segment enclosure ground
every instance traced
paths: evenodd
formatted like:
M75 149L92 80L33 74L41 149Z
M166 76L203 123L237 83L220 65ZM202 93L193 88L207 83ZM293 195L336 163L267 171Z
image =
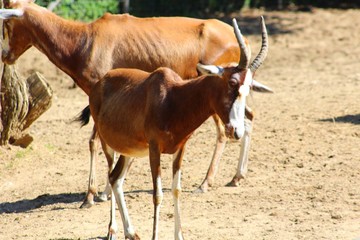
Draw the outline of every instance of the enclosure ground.
M360 81L360 10L323 10L315 9L313 13L295 12L248 12L239 18L241 27L252 44L253 54L259 51L260 41L258 16L264 13L270 36L270 48L267 60L256 74L256 79L272 87L276 92L270 95L254 93L250 101L256 115L254 126L248 176L237 189L225 186L235 173L239 151L239 142L229 142L226 147L214 187L207 194L194 194L206 173L215 143L215 126L211 119L198 129L188 143L183 168L181 203L183 231L185 239L224 239L228 240L251 239L355 240L360 238ZM52 65L45 56L31 48L18 60L18 69L25 77L34 71L39 71L47 78L54 91L53 106L29 130L35 141L26 149L12 146L0 148L0 239L93 239L106 237L109 215L109 202L99 203L89 209L79 209L87 187L89 164L88 139L92 128L91 124L83 128L71 121L87 104L87 98L79 88L73 88L72 80ZM148 158L136 159L125 184L126 200L133 223L142 240L151 238L153 207L151 193L152 186ZM160 239L173 239L174 218L171 191L171 155L162 158L164 198L161 210ZM97 166L99 189L103 190L106 181L106 161L101 153ZM118 214L119 239L123 238L122 220Z

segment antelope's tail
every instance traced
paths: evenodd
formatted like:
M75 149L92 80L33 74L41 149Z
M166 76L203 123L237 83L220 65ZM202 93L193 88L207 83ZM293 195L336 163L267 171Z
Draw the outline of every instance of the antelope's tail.
M90 116L91 114L89 105L85 107L82 111L83 112L81 112L74 118L73 122L80 122L81 126L82 127L88 124L90 119Z

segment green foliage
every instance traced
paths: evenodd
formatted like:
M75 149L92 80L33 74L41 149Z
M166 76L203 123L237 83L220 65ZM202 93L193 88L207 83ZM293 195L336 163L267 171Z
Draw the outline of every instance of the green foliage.
M190 0L154 0L150 1L138 0L130 0L130 13L139 16L172 16L176 15L189 16L200 16L204 13L223 12L228 12L233 11L240 10L243 4L244 0L196 0L198 1Z
M115 13L119 12L118 11L119 0L116 0L62 0L59 5L58 4L54 10L56 14L68 19L79 20L87 22L91 21L100 17L106 12ZM40 0L35 2L42 6L48 6L49 3L55 0Z
M342 8L359 7L360 5L360 1L358 0L303 0L280 0L282 1L276 0L245 0L243 7L247 6L255 8L262 7L273 9L278 7L280 2L282 2L283 7L294 6L302 7L305 6L312 6L322 8Z
M177 15L195 17L208 17L216 13L222 12L226 14L238 11L243 8L256 8L263 7L267 9L275 9L279 7L279 0L193 0L130 0L130 13L137 16L172 16ZM83 21L90 21L100 17L106 12L119 13L119 3L123 2L120 0L62 0L58 6L54 10L55 13L69 19L75 19ZM360 7L360 0L281 0L283 7L294 6L305 6L343 8L356 7ZM56 0L36 0L37 4L47 7L50 2L54 2Z
M149 1L141 0L130 0L130 13L139 16L166 16L175 15L203 17L204 16L210 16L215 13L221 12L225 14L238 11L243 8L258 8L262 7L268 9L275 9L279 7L279 3L282 2L282 5L285 9L289 6L310 6L327 8L331 7L335 8L360 7L360 0L281 0L283 1L275 0L195 0L147 0Z

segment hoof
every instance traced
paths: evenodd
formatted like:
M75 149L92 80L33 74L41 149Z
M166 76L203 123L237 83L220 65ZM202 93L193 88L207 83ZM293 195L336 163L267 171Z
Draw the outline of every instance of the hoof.
M208 191L209 187L211 187L212 186L206 178L202 183L197 189L192 192L198 194L209 192Z
M98 200L101 202L105 202L109 200L110 199L110 195L109 197L106 193L102 193L98 196Z
M239 177L234 177L230 182L225 185L228 187L236 187L240 186L240 180L243 178Z
M200 194L208 192L207 186L205 189L203 186L201 186L199 187L192 192L195 194Z
M109 232L107 236L107 240L116 240L116 234L111 233Z
M135 235L133 236L126 236L125 239L128 240L140 240L140 238L135 232Z
M232 181L228 183L224 186L231 187L238 187L240 185L237 181L237 183L233 181Z
M87 193L85 198L81 206L79 207L82 208L88 208L92 207L95 203L94 200L94 196L98 195L97 194L97 191L93 189L90 189Z
M80 208L90 208L96 203L93 201L88 201L88 199L85 199L83 203L81 204Z

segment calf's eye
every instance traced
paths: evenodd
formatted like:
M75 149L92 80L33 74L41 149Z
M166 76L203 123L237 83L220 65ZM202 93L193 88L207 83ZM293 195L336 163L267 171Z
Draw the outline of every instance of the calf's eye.
M238 82L235 78L231 78L229 81L229 85L232 87L233 87L237 86Z

